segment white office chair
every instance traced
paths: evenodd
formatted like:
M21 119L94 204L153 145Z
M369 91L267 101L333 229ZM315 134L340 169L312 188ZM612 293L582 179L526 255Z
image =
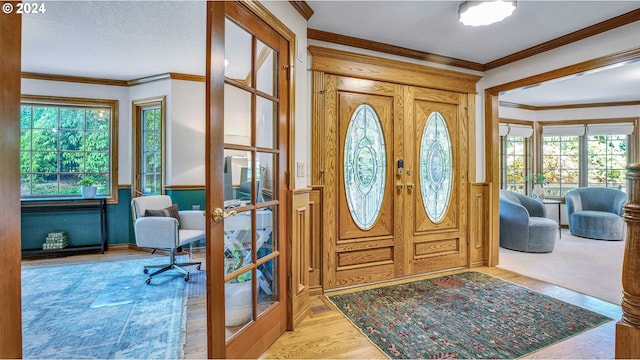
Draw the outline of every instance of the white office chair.
M134 198L131 203L135 237L137 246L142 247L168 249L170 253L170 264L144 266L144 273L148 274L150 268L157 268L158 270L150 274L145 283L150 284L152 277L169 270L174 269L185 275L184 280L189 282L189 272L183 267L190 266L196 266L199 271L202 262L189 262L177 263L175 256L177 249L188 244L191 246L194 242L205 239L205 217L202 211L179 211L179 223L176 218L168 216L144 216L148 209L150 215L158 210L163 210L172 206L171 197L164 195L157 196L145 196ZM169 215L170 211L164 211Z

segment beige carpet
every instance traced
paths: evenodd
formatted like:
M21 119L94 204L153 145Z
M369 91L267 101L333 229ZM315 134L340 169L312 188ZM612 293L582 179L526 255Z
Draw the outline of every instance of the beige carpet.
M572 236L567 230L563 229L562 238L557 241L553 252L540 254L519 252L500 248L499 257L499 267L524 275L551 283L616 304L621 304L622 294L621 275L625 241L605 241L588 239Z

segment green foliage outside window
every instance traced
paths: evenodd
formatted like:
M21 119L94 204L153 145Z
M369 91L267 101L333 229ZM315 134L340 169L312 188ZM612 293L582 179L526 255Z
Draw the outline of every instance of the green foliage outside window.
M543 137L542 148L543 172L549 184L544 187L546 196L564 196L568 190L580 187L611 187L626 190L625 168L628 161L627 147L627 135L592 135L587 138L586 150L581 145L581 136L551 136ZM580 159L586 158L586 169L581 169ZM586 175L587 182L580 181L583 171Z
M503 173L503 189L523 194L526 193L525 178L528 163L526 153L526 139L523 137L505 136L503 140L504 144L503 149L503 165L502 169Z
M90 177L98 187L98 195L110 194L110 163L111 159L110 148L111 108L106 107L57 106L24 103L21 107L20 169L21 177L21 197L41 197L75 195L80 193L81 179Z
M626 179L625 175L627 162L627 135L597 135L588 137L588 186L612 187L617 188L624 189L626 184Z
M161 110L159 106L156 106L142 109L142 141L142 156L143 166L141 170L142 188L145 195L158 194L162 194L162 127Z

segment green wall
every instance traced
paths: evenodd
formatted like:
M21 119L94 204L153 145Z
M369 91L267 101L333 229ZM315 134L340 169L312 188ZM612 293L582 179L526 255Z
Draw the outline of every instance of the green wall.
M192 206L196 205L200 206L200 210L205 210L205 193L204 189L190 190L173 190L167 190L166 194L172 197L174 203L178 204L179 210L192 210Z
M100 244L100 220L99 211L87 211L52 212L48 213L23 213L21 219L21 241L23 250L40 249L48 233L55 231L65 231L68 236L69 246ZM130 204L131 200L131 191L127 188L119 188L118 193L118 203L107 205L108 244L135 244L135 240L133 230ZM204 209L205 194L204 189L199 190L169 190L166 194L171 196L174 203L178 204L180 210L191 210L193 205L200 205L200 209Z

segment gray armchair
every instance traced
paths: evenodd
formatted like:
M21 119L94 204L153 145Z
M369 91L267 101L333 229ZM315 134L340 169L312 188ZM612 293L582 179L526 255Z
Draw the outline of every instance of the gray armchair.
M554 248L559 229L558 223L552 219L546 218L547 213L546 208L542 202L528 197L522 194L501 190L500 193L500 246L508 249L526 252L534 252L538 253L551 252Z
M565 199L567 208L569 228L572 235L594 239L607 240L623 240L626 232L626 224L622 217L624 211L623 207L627 200L627 194L620 190L609 188L603 188L592 187L588 188L579 188L567 192Z
M201 262L188 262L178 263L175 256L178 249L186 245L191 245L196 241L205 239L205 217L202 211L178 211L177 206L172 206L171 197L164 195L157 196L143 196L132 199L131 205L135 237L137 246L158 249L167 249L170 253L170 260L168 264L144 266L144 273L148 274L150 268L157 268L156 272L150 274L145 283L150 284L152 277L169 270L176 270L184 274L184 280L189 282L189 272L183 267L190 266L197 266L198 271L201 267Z

